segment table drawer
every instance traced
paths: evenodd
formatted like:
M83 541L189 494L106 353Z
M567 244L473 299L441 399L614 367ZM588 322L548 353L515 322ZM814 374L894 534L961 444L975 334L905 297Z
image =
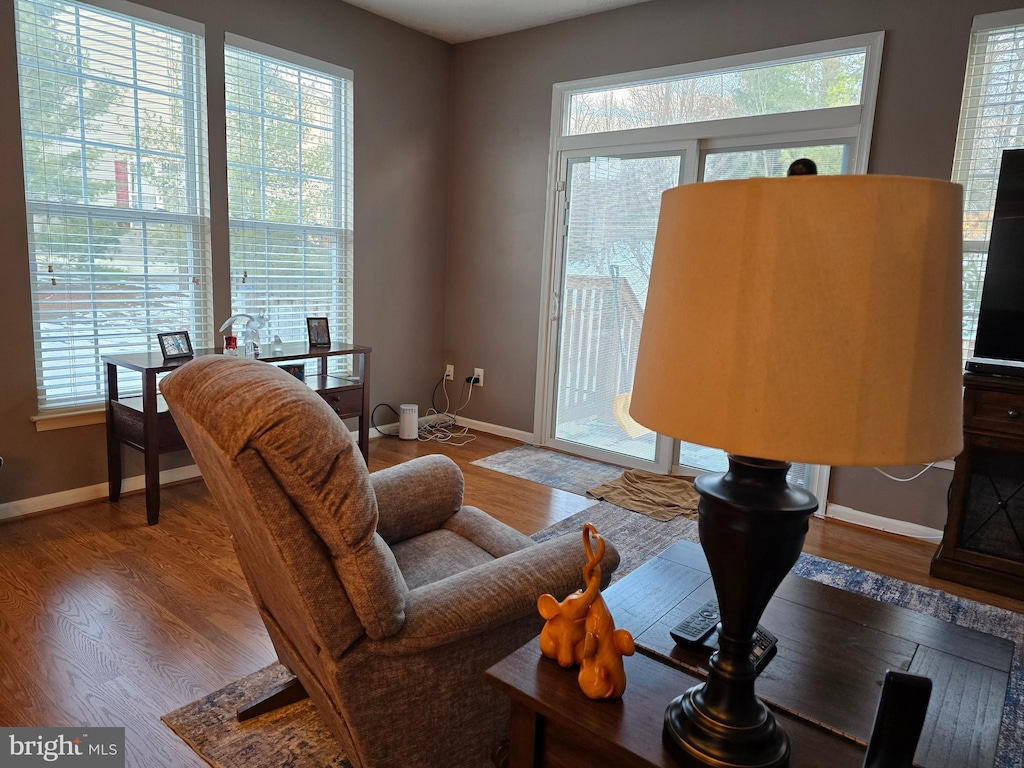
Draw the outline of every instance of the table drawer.
M127 398L124 404L115 400L112 404L114 434L119 438L142 448L145 444L144 414L141 410L141 398ZM170 413L166 410L157 413L157 448L159 452L182 449L185 444Z
M322 390L318 392L337 414L344 418L361 416L362 412L363 386L359 385L339 388Z
M1024 436L1024 394L1020 393L974 389L968 391L968 395L965 399L964 418L965 427L1020 436Z

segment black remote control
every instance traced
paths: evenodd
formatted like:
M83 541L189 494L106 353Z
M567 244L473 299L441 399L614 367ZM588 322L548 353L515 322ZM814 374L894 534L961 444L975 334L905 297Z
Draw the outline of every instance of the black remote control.
M717 600L711 600L696 610L669 632L676 642L685 646L702 646L713 652L718 649L718 641L717 624L720 617ZM750 658L758 675L777 652L777 637L759 624L754 637L754 645Z
M750 658L754 665L755 670L759 675L761 671L774 656L777 652L777 637L758 624L754 639L754 646L752 650Z
M715 630L720 617L719 608L717 600L710 600L691 614L671 630L671 635L678 643L691 644L699 643Z

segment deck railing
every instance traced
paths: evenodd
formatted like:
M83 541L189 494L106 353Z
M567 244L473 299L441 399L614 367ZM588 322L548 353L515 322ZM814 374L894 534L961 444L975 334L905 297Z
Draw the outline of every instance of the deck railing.
M584 421L595 418L611 418L613 400L618 395L631 390L642 324L643 310L627 279L614 275L568 275L562 302L562 324L558 405L559 422Z

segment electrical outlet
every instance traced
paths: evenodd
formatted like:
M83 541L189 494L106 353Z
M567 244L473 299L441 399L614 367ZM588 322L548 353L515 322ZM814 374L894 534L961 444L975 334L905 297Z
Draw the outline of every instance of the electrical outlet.
M484 379L484 370L481 368L474 368L473 376L475 380L473 385L482 387Z
M445 370L444 379L450 381L454 380L454 364L447 364Z

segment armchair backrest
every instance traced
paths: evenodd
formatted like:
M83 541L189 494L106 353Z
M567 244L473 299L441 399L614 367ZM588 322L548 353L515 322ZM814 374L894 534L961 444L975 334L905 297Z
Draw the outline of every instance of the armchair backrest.
M363 633L377 639L391 635L403 626L407 588L390 548L377 533L377 506L368 471L345 425L323 400L305 384L276 367L259 361L213 355L196 358L167 376L160 386L176 423L226 519L243 570L261 610L272 619L313 669L319 669L322 654L335 659Z

